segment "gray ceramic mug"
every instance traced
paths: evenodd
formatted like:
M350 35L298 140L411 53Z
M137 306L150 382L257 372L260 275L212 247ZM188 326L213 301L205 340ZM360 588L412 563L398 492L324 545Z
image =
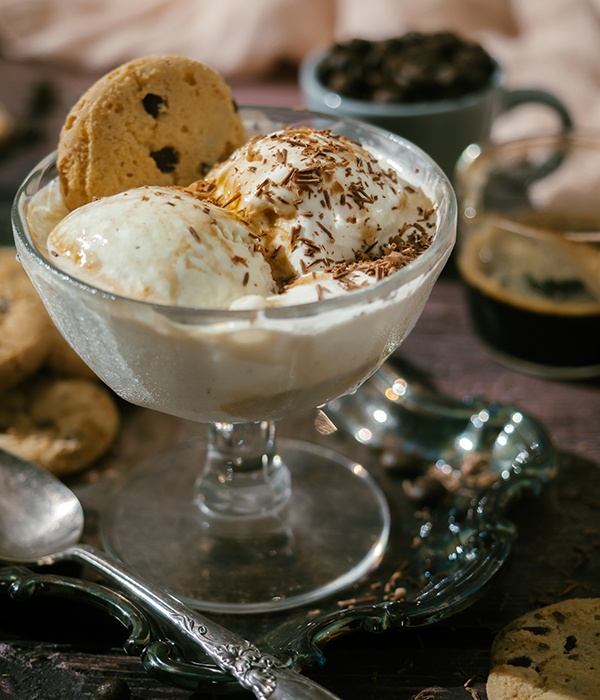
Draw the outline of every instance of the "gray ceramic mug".
M569 112L559 99L547 91L533 88L511 89L504 88L504 73L498 62L487 87L482 90L457 98L414 103L377 103L345 97L327 88L318 78L318 68L328 51L322 51L307 57L300 66L299 81L306 107L314 111L358 119L377 125L402 136L420 147L436 161L449 177L453 177L455 165L464 149L472 143L486 143L489 139L493 122L501 113L526 103L537 103L545 105L556 112L563 130L571 129L572 122Z

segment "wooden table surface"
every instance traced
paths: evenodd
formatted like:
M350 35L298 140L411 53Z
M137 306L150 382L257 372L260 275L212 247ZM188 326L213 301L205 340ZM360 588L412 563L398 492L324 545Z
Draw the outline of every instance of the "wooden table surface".
M305 672L345 700L486 700L485 685L493 636L509 621L534 607L572 597L600 595L600 394L598 382L573 383L545 380L516 372L496 363L471 331L460 283L450 269L440 278L414 331L399 351L401 356L429 374L441 391L457 398L476 396L517 405L544 424L559 454L559 472L538 497L525 497L512 507L509 514L519 530L512 557L482 599L455 617L425 628L396 630L379 635L360 633L345 636L325 647L326 665ZM0 698L11 700L77 700L127 697L103 686L119 679L134 700L200 700L218 695L190 692L159 682L148 675L137 658L122 651L123 629L109 617L72 601L47 598L18 603L0 594ZM188 437L195 429L189 423L145 411L126 408L121 439L110 455L86 476L88 491L93 480L100 484L111 475L111 458L128 463ZM4 196L2 214L5 218L15 174L31 156L31 148L16 160L0 162L0 188ZM280 433L322 442L329 440L313 430L313 416L300 416L282 422ZM357 448L350 438L335 437L336 447L351 457ZM92 528L97 513L86 512ZM15 80L15 67L3 68ZM286 96L289 103L295 99L293 91ZM15 165L12 178L5 170ZM246 692L229 697L250 697Z

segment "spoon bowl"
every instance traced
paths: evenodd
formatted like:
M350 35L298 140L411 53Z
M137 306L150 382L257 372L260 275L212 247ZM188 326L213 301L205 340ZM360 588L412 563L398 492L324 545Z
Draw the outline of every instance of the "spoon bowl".
M17 563L52 563L54 555L78 542L83 531L84 515L80 502L72 491L49 472L24 461L9 453L1 451L0 488L0 559Z

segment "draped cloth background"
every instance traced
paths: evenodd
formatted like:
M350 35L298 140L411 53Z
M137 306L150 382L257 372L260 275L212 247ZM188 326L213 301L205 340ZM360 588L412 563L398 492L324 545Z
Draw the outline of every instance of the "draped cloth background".
M52 63L74 71L100 73L138 55L166 52L177 53L201 60L223 74L228 80L253 79L267 74L282 61L297 63L309 52L335 41L355 37L376 38L397 35L411 30L424 31L451 30L478 41L505 66L509 86L534 86L551 90L567 104L579 126L600 129L600 0L367 0L160 0L0 0L0 54L11 61Z

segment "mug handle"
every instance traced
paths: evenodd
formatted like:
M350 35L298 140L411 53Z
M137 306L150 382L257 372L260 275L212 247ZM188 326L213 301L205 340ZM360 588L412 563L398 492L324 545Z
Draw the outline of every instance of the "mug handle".
M503 98L503 111L507 111L524 104L529 103L536 103L545 105L557 113L561 123L563 131L569 131L573 126L572 118L568 110L562 102L554 95L544 90L529 88L521 88L519 89L509 89L504 91Z
M570 113L562 102L553 94L541 89L522 88L520 89L508 89L504 91L503 102L504 112L527 103L535 103L544 105L556 112L560 120L563 134L572 129L573 123ZM526 181L531 182L545 177L559 167L563 160L565 155L562 150L558 150L549 155L546 160L540 163L524 163L521 168L514 169L510 176L498 173L496 177L503 180L503 190L512 197L515 192L521 192Z

